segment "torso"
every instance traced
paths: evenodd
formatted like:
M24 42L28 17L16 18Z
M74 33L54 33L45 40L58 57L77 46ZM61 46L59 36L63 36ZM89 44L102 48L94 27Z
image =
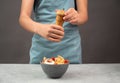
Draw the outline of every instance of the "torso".
M58 43L51 42L47 40L36 34L35 33L32 39L32 45L30 51L30 63L37 63L41 61L44 56L49 57L58 56L56 55L61 55L65 58L70 60L70 63L81 63L81 44L80 39L79 30L78 26L70 24L71 23L65 22L63 25L63 27L65 31L65 35L62 41ZM34 20L41 23L46 24L50 24L55 23L56 14L55 11L57 9L63 9L68 10L69 8L73 8L75 7L74 2L74 0L39 0L37 1L36 1L34 10L35 14Z

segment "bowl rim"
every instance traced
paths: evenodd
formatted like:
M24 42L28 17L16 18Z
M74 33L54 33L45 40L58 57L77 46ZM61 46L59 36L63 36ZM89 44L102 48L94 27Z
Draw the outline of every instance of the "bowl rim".
M40 64L49 65L69 65L71 63L67 62L69 63L59 64L47 64L40 62Z

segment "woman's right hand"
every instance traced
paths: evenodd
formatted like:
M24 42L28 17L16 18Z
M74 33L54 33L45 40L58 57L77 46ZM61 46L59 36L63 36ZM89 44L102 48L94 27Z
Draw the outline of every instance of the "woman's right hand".
M64 31L63 27L59 26L55 24L39 24L39 22L36 28L36 33L43 37L44 38L45 38L50 41L55 42L59 42L63 39L64 35Z
M33 9L34 1L35 0L22 0L21 8L19 20L20 25L25 29L31 32L36 33L45 38L51 41L56 42L60 42L64 36L64 31L63 27L53 24L43 24L36 22L31 19L31 14L33 13L31 13Z

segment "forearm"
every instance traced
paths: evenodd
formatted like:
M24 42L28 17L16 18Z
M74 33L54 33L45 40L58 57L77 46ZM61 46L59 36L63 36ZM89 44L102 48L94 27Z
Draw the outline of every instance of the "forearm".
M86 13L79 12L79 16L80 20L79 18L79 24L77 25L85 24L88 20L88 15L86 15Z
M23 28L28 31L34 33L38 32L37 31L38 26L37 28L38 23L32 20L29 16L23 15L24 16L20 16L19 21L19 22L22 27ZM40 22L39 25L40 27Z
M77 0L77 12L78 10L80 21L79 19L79 24L85 24L83 23L87 22L88 18L88 7L87 9L88 5L88 1L86 0Z

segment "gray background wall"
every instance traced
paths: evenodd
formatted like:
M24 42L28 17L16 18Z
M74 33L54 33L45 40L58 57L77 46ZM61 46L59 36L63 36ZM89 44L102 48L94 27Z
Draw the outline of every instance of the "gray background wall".
M83 63L119 63L120 61L120 0L87 0L89 1L88 8L89 14L89 18L88 22L84 25L81 25L80 29L82 41L83 53ZM20 9L21 0L0 0L0 63L29 63L29 50L31 43L31 41L32 33L30 33L26 31L19 26L18 20Z

